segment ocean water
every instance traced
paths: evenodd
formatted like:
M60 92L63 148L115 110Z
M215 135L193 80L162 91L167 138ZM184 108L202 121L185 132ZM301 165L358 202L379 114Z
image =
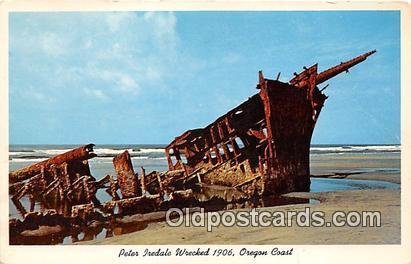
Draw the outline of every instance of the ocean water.
M129 145L96 145L93 152L97 154L97 157L89 160L92 175L98 179L108 174L116 175L112 163L112 158L127 149L130 154L135 172L139 172L142 165L147 172L154 171L163 171L167 170L167 163L164 150L165 145L145 144L133 144ZM60 154L80 146L81 145L10 145L9 150L9 170L13 171L46 159L58 154ZM399 155L401 150L400 145L312 145L310 152L312 157L318 158L326 160L331 155L358 155L369 156L381 154L392 155ZM398 172L398 168L376 168L387 172L391 171ZM364 171L370 168L363 168Z
M310 192L327 192L334 191L353 190L376 189L400 189L400 184L382 181L370 180L337 179L325 178L311 178Z

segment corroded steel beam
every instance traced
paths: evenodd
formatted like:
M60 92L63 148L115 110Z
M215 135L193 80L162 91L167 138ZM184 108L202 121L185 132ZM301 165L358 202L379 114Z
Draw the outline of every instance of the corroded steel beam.
M316 84L320 84L337 75L345 71L348 72L349 69L367 59L368 57L376 52L376 50L368 52L354 58L350 60L345 62L341 62L340 64L330 68L316 75L315 82ZM301 88L305 87L309 85L308 75L305 73L310 69L306 69L302 73L298 74L288 82L293 85Z
M141 175L140 182L142 195L144 195L145 194L147 190L146 183L146 175L145 170L142 165L141 168Z
M121 192L123 198L129 198L139 196L141 195L141 189L139 185L137 180L137 176L135 175L130 156L127 150L113 158L114 167L118 176L118 182Z
M9 172L9 183L14 183L22 181L30 178L40 173L43 168L47 170L51 165L60 165L64 163L83 161L97 156L93 151L94 144L88 144L61 154L55 156L43 161L29 166L13 172Z

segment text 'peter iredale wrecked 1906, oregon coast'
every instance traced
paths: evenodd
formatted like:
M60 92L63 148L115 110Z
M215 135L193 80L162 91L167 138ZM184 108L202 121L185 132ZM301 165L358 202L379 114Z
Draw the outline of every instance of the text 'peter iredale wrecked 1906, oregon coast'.
M162 248L152 249L146 248L142 250L131 249L127 249L123 248L119 251L118 256L119 258L138 257L169 257L173 256L180 257L222 257L239 256L250 257L255 258L261 256L291 256L294 252L294 248L281 248L275 247L271 249L264 250L260 249L246 248L237 249L229 248L201 248L199 247L194 249L190 248L178 248L174 249L166 248Z

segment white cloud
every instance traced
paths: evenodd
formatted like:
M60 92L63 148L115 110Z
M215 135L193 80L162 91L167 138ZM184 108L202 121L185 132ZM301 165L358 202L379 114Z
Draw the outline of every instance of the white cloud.
M88 74L94 78L106 81L110 83L109 86L111 90L116 91L121 90L119 91L127 92L135 96L139 91L140 87L135 79L129 75L125 73L121 72L117 70L97 69L88 68L85 71L86 74Z
M160 72L154 67L150 66L146 68L146 72L145 75L148 79L153 80L159 79L161 76Z
M116 95L134 96L142 92L141 87L146 87L154 85L166 89L164 78L168 77L177 71L176 66L182 58L177 56L178 42L178 35L176 31L177 20L173 12L150 12L146 13L134 12L114 12L109 13L86 13L79 15L56 15L52 17L46 16L41 19L28 20L26 26L13 34L14 52L20 54L25 54L35 63L25 64L27 72L36 71L36 79L43 84L42 89L59 99L62 93L71 92L73 86L80 87L104 87L104 90L87 88L82 92L103 100ZM36 58L44 57L44 53L49 56L43 61ZM58 18L62 18L56 23L50 23ZM43 27L39 26L39 22L44 23ZM40 99L41 95L35 95ZM34 69L33 64L37 65Z
M89 39L87 40L86 40L84 44L84 48L87 49L91 48L93 45L93 41Z
M27 87L29 88L19 90L22 96L27 99L31 101L31 100L35 100L39 102L40 103L51 103L55 102L55 99L49 95L47 95L45 94L31 86Z
M109 98L102 90L98 89L93 89L85 88L84 91L86 95L93 97L100 100L105 101L109 100Z
M149 82L162 82L162 78L174 71L173 66L179 58L176 56L177 52L178 36L176 29L177 20L173 12L147 12L142 15L137 13L125 12L120 13L112 13L104 16L110 31L116 33L109 33L105 32L101 35L107 35L103 43L93 42L94 62L93 70L85 69L86 75L88 70L92 76L114 84L113 90L130 93L134 95L138 94L143 86L142 83ZM107 65L115 65L113 69Z
M144 15L144 19L151 28L158 46L163 49L171 48L175 48L177 40L177 35L175 30L177 21L174 13L170 12L146 12Z
M231 64L238 62L241 58L241 56L239 54L231 52L227 53L222 59L222 61L226 63Z
M58 56L64 54L67 49L67 40L66 38L62 38L55 34L56 33L45 32L40 38L40 42L41 48L43 52L51 56Z
M111 13L106 16L106 22L111 32L115 32L119 30L124 26L128 26L126 25L125 25L128 19L129 19L132 17L132 13L128 12L118 12L114 13Z
M138 86L136 82L133 78L128 75L124 74L119 74L119 83L123 86L121 87L126 87L127 90L130 89L138 88Z

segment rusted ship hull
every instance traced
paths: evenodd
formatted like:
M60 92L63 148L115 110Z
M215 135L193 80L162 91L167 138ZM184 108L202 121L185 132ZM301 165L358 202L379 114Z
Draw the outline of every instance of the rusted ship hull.
M206 128L188 131L173 141L165 150L168 157L169 170L183 170L187 177L186 185L193 182L228 186L237 188L249 194L257 192L261 194L283 193L293 191L308 191L310 186L309 171L309 150L311 138L316 119L326 98L317 87L313 98L317 115L313 117L313 104L307 96L306 90L282 82L262 79L259 85L260 92L218 119ZM194 171L195 177L189 177Z
M169 171L181 171L184 184L189 185L193 182L222 185L237 188L250 195L277 194L295 191L309 191L310 186L309 151L313 130L322 108L327 97L320 91L317 85L363 61L376 51L372 51L317 74L317 64L307 68L287 83L276 80L265 79L260 71L258 86L259 92L206 127L201 129L190 130L177 137L166 148Z

